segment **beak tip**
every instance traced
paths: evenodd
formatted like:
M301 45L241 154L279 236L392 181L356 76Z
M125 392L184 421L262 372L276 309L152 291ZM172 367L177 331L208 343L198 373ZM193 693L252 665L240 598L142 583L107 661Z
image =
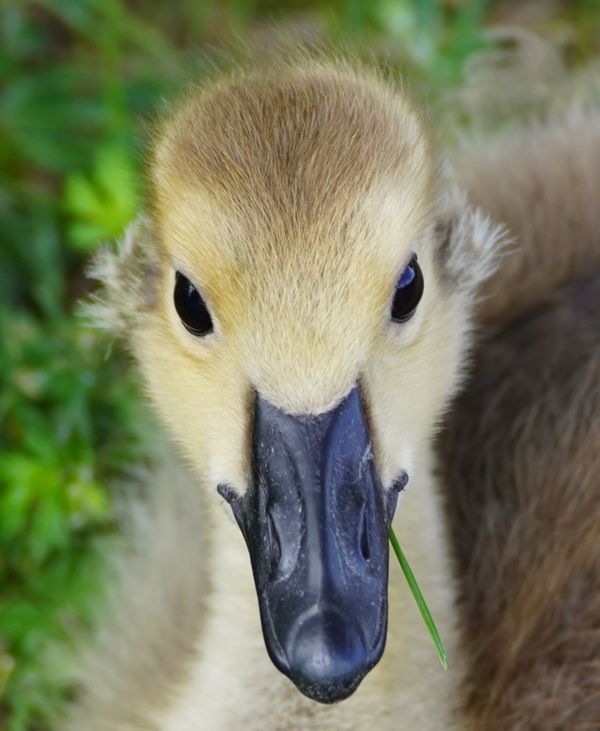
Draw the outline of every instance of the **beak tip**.
M336 612L327 610L320 613L314 613L300 620L290 634L286 649L287 664L290 669L287 674L302 693L314 701L329 704L344 700L354 692L367 673L378 661L383 651L383 647L369 650L362 632L360 626L347 620Z
M352 695L362 680L364 676L353 676L348 684L339 683L337 684L318 684L294 681L295 685L305 696L311 700L322 704L329 705L343 701Z

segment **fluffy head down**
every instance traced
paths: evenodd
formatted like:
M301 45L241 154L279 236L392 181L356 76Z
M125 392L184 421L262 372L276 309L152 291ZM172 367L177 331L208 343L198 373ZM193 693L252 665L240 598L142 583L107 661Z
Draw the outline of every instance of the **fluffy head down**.
M467 342L470 310L478 283L489 274L500 231L481 214L471 210L459 194L438 194L440 174L419 115L403 95L373 73L317 61L223 78L192 94L165 120L157 137L151 174L153 192L150 219L129 230L122 253L105 255L95 271L106 283L104 317L126 327L156 407L210 488L224 481L243 492L247 481L251 397L254 390L282 409L295 413L319 413L335 405L360 378L366 395L379 470L386 486L401 468L414 472L419 455L457 382ZM172 304L176 270L183 273L198 288L209 307L215 327L213 333L201 339L185 331ZM425 278L425 293L414 318L401 325L389 320L395 284L415 253Z

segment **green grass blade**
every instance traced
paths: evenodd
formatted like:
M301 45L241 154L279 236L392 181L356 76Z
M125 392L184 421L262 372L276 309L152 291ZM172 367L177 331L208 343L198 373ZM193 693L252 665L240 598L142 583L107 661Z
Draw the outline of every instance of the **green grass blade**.
M390 526L389 533L389 539L414 598L435 645L442 668L447 671L447 656L440 636L432 616L414 575L402 550L393 529Z

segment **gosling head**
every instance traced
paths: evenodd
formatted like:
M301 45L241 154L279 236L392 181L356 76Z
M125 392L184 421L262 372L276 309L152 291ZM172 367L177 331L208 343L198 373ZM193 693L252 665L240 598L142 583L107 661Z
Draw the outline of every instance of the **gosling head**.
M383 654L387 623L388 531L399 493L409 479L418 491L420 469L436 424L459 379L475 286L489 272L497 231L480 215L469 210L458 194L445 192L421 120L409 101L372 73L318 62L229 77L211 84L190 97L161 125L151 169L153 195L150 220L132 230L120 255L101 262L112 313L127 332L157 408L209 491L218 491L231 506L250 553L266 646L273 663L307 696L321 702L335 702L350 695Z

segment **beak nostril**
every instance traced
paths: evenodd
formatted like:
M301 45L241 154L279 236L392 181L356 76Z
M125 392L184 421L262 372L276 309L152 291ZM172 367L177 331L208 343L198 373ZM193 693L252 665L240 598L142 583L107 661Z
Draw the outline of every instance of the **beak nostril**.
M362 510L360 524L360 551L362 556L365 561L369 561L370 557L370 553L368 537L367 515L366 504L364 504Z
M278 534L271 514L267 510L267 522L268 530L269 546L271 561L271 569L273 573L277 571L281 560L281 547Z

